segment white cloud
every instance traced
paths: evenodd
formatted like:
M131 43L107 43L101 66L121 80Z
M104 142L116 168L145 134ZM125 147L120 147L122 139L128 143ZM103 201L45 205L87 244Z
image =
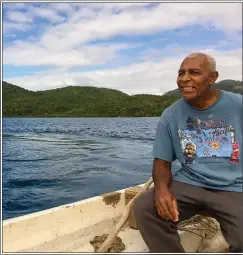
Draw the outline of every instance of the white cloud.
M63 22L66 18L60 15L59 11L69 10L64 13L69 16L67 21L61 24L53 26L48 26L44 29L44 33L37 38L32 44L28 43L28 47L22 47L22 52L18 52L19 48L14 45L8 47L4 52L4 56L12 52L16 53L10 57L3 58L10 64L25 65L27 60L21 56L29 56L30 52L33 60L28 58L30 65L34 61L41 65L53 63L62 66L66 60L74 56L74 67L78 63L91 63L93 60L76 61L79 57L82 58L79 51L76 57L74 49L83 45L91 40L108 38L112 36L126 34L151 34L161 30L180 28L192 24L199 24L207 26L215 26L228 32L237 31L241 28L241 21L242 13L241 4L237 4L233 3L229 4L217 4L213 3L209 4L197 3L188 4L168 3L159 4L155 5L150 8L143 8L147 3L138 4L134 3L112 3L68 4L62 3L58 4L53 3L39 7L30 5L25 17L27 20L37 16L44 18L52 22ZM7 31L11 33L17 30L25 31L31 28L31 26L3 22L5 34ZM17 13L8 14L12 17L16 17ZM120 13L115 14L113 10L120 10ZM58 48L62 52L58 54L56 52ZM51 60L46 60L46 53ZM107 57L103 53L104 61ZM99 8L99 12L93 10ZM23 41L23 46L27 43ZM43 54L43 58L38 57Z
M86 72L71 72L67 70L58 70L55 72L51 71L48 73L38 73L30 76L11 78L6 80L10 83L23 86L27 89L34 90L43 90L71 85L78 85L82 86L89 85L97 87L104 87L117 89L128 94L137 94L141 93L156 94L163 94L168 91L176 88L176 75L181 62L185 56L191 52L191 49L184 49L183 54L182 52L177 56L164 58L162 61L156 63L152 61L148 61L138 64L117 68ZM202 50L202 52L207 52L216 58L217 62L217 68L220 75L218 81L225 79L230 79L241 80L242 66L242 58L241 60L242 49L224 52L207 49ZM195 51L199 51L196 48Z
M3 8L9 10L22 10L27 8L27 4L25 3L16 3L6 2L4 3L3 4Z
M3 61L6 64L10 64L30 66L44 66L69 67L73 67L88 66L102 64L111 59L116 55L116 52L122 49L128 48L128 45L124 44L120 44L110 45L100 44L97 46L93 45L85 46L80 46L74 49L68 49L62 48L62 45L54 44L49 44L47 48L39 45L35 45L32 43L17 41L12 46L4 48Z
M10 21L19 22L31 22L33 21L32 17L28 16L25 14L21 12L13 11L15 12L9 12L8 11L7 16Z
M16 11L9 10L7 13L7 18L9 21L20 22L33 22L33 19L39 17L46 19L50 22L59 23L64 21L65 19L65 17L58 14L58 10L56 10L48 8L48 6L39 7L29 6L29 8L24 12L18 11L14 10Z
M52 9L53 9L62 13L71 12L73 11L72 5L68 3L64 3L58 2L60 3L51 3L47 6Z
M44 18L50 21L51 22L59 23L64 21L65 19L66 18L60 15L54 10L50 9L46 7L42 8L43 7L34 7L36 8L31 8L31 13L32 11L33 15L38 16L42 18Z
M68 22L52 28L45 34L43 40L50 34L56 37L55 41L61 44L70 46L75 45L95 39L100 38L105 38L117 35L126 34L143 34L152 33L161 30L180 28L192 24L201 24L207 26L213 26L226 31L230 31L241 30L241 21L242 13L241 4L207 4L199 3L191 4L165 3L156 6L150 9L142 8L134 10L135 9L126 9L118 14L111 13L106 11L95 13L92 10L92 3L85 8L78 11L74 16L70 18ZM106 6L106 4L99 4L102 6ZM83 19L85 17L89 18L87 20Z
M173 44L158 51L152 48L147 50L146 54L139 56L142 63L121 67L114 67L110 69L85 72L71 72L71 67L93 66L105 63L115 57L119 60L119 50L126 49L136 46L128 44L114 44L107 45L103 44L89 45L90 40L108 39L114 36L129 35L144 35L153 34L165 30L172 30L198 24L208 28L223 31L226 35L226 39L230 37L232 41L238 40L237 33L242 30L242 9L240 3L169 3L155 4L147 8L143 7L152 4L144 3L52 3L38 6L29 4L8 6L8 19L25 22L33 20L33 24L12 22L4 20L3 24L4 34L9 36L17 31L25 32L35 26L35 19L40 17L45 19L45 23L38 23L39 26L45 24L44 28L38 26L38 36L35 35L28 39L15 41L9 45L4 45L3 58L3 64L22 66L54 66L58 70L47 73L37 73L29 76L12 78L6 80L17 85L23 85L30 90L41 90L70 85L91 85L99 87L106 87L121 90L129 94L140 93L147 93L162 94L171 89L176 88L175 80L178 67L183 57L192 51L197 51L201 49L186 49L177 44ZM220 74L220 79L241 79L242 68L241 55L241 50L224 52L216 51L217 47L209 47L203 51L211 52L217 58ZM18 10L22 8L26 10L24 17ZM185 40L189 40L192 35L184 34ZM166 38L159 38L155 40L166 40Z
M29 30L33 28L33 24L25 23L6 22L4 22L2 26L3 28L3 32L4 36L7 36L12 34L13 32L20 31L24 32Z
M14 31L26 31L32 28L36 18L41 17L39 18L45 19L49 22L51 23L47 25L47 26L53 23L60 23L64 21L65 21L65 17L60 14L61 10L64 10L64 6L60 2L60 6L55 9L52 9L48 7L50 5L43 4L40 6L33 6L32 4L28 3L4 3L3 6L4 10L6 10L6 17L4 17L3 22L3 26L5 27L3 31L4 35L6 35L10 34ZM32 22L32 26L29 26L25 23L29 23ZM20 27L19 23L23 23ZM18 24L15 26L11 24L13 24ZM68 4L69 8L71 8ZM25 29L22 28L25 27Z

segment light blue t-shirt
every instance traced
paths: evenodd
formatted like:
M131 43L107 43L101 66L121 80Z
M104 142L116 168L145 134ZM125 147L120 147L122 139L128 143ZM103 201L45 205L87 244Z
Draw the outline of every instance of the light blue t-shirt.
M157 128L154 142L153 157L172 162L177 159L181 164L181 168L173 175L173 179L181 182L213 189L242 192L242 159L241 155L242 145L242 95L221 91L220 97L216 103L205 110L194 109L186 100L182 98L162 112Z

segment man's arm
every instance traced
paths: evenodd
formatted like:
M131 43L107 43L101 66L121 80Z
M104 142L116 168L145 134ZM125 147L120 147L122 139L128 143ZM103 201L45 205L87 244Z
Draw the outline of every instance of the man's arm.
M165 187L169 188L169 186L172 180L171 166L171 162L155 158L153 164L153 168L152 175L155 187L158 189Z
M171 162L155 158L153 164L153 174L152 172L155 189L155 203L158 213L161 217L169 220L178 221L178 214L179 216L176 200L171 193L169 189L170 184L172 180L171 166Z
M153 149L153 154L154 158L152 175L155 187L155 204L158 213L161 217L169 220L178 221L178 212L176 200L173 196L169 189L170 184L172 180L171 166L171 162L175 159L173 142L172 135L169 122L166 116L171 116L171 113L165 110L162 115L158 123L156 131Z

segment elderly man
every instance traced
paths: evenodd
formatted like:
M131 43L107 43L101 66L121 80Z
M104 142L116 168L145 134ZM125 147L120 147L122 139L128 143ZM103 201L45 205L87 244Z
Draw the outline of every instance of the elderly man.
M136 200L134 207L134 211L139 230L150 252L173 253L185 252L181 244L176 226L178 222L188 219L205 209L211 211L220 224L223 235L230 246L230 252L242 252L242 160L240 151L242 147L242 99L241 95L211 88L218 77L215 59L203 53L193 53L184 59L178 72L177 82L179 90L183 97L164 111L158 123L154 143L153 154L154 158L152 174L155 186ZM179 160L182 166L176 174L172 176L171 165L175 158Z

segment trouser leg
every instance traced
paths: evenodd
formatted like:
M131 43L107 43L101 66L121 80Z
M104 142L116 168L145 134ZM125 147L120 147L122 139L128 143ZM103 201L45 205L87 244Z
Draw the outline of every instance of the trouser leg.
M230 252L243 252L242 244L243 240L242 233L243 222L242 217L242 192L230 192L222 191L208 190L207 201L207 205L206 203L207 208L213 211L217 220L220 224L221 230L224 237L227 242L230 246Z
M134 212L139 230L142 236L150 251L150 252L173 253L178 253L185 252L180 242L180 238L177 229L176 224L172 221L165 220L160 217L157 212L154 202L154 194L155 190L152 188L144 194L139 197L135 203L134 208ZM188 219L203 209L200 203L202 199L204 190L203 188L175 181L172 181L170 188L171 191L177 200L179 212L179 217L181 221Z

